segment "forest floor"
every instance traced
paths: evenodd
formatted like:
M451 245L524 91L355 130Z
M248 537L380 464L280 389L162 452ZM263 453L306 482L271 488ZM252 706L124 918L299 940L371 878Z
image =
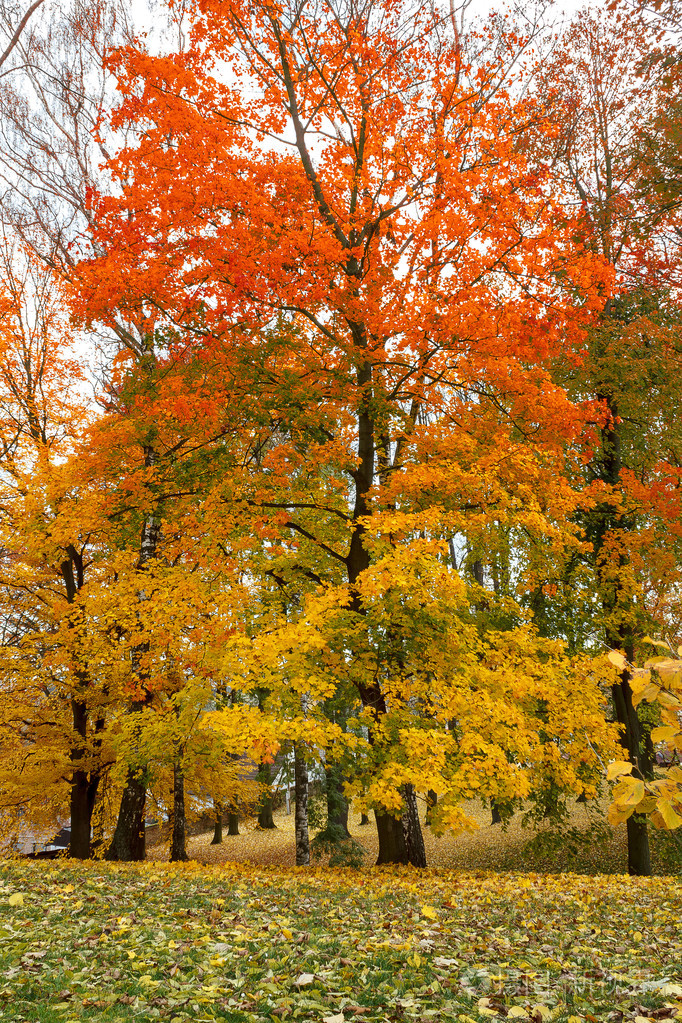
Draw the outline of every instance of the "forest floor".
M456 835L435 836L427 826L423 828L428 867L471 870L559 872L564 871L591 874L624 873L627 869L627 842L625 824L615 829L607 824L597 805L572 802L568 819L560 829L524 824L523 814L517 812L507 825L491 824L490 810L476 803L468 803L467 810L478 826L474 830ZM240 821L240 836L228 836L225 826L222 845L211 845L213 830L188 838L188 851L191 858L202 864L243 863L266 866L293 866L295 862L294 815L282 810L274 812L276 829L265 831L258 829L253 818ZM654 874L682 874L682 841L675 835L657 833L652 829L652 859ZM350 812L349 829L353 838L364 849L363 864L369 866L376 861L378 850L376 828L372 814L369 825L361 826L359 813ZM168 842L149 848L148 858L161 861L168 859Z
M682 1018L682 885L675 878L533 874L372 868L359 871L232 864L221 865L117 864L61 860L0 862L0 1020L15 1023L152 1023L295 1023L480 1023L493 1019L548 1023L647 1023Z

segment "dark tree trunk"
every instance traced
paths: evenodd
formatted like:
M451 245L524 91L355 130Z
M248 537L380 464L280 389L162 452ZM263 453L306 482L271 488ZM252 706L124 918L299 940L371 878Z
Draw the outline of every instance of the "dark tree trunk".
M608 504L600 507L595 540L595 555L600 584L602 604L607 621L613 623L606 629L606 643L610 647L623 649L630 663L634 657L633 641L629 623L633 598L627 593L623 593L617 576L612 573L613 565L601 563L599 555L608 537L628 531L628 522ZM652 765L647 754L646 741L633 703L629 671L621 673L620 681L611 688L616 719L621 726L621 742L636 774L644 778L652 774ZM621 484L621 438L617 402L612 394L599 394L598 398L606 403L611 419L601 431L603 480L617 491ZM652 874L647 823L645 817L630 817L627 822L628 850L628 870L631 875L648 876ZM626 554L620 554L618 568L627 568Z
M432 814L434 809L437 805L437 793L433 790L428 790L426 800L425 825L430 826L432 819Z
M69 849L69 854L72 858L89 859L91 855L91 838L92 816L100 781L100 772L86 770L83 764L85 753L84 745L87 739L88 711L86 702L74 699L71 704L74 731L80 738L83 744L72 748L71 759L74 769L72 773L70 791L70 808L71 830ZM103 722L97 721L96 730L102 730Z
M129 767L125 786L122 797L116 826L110 846L104 859L111 861L143 861L145 857L145 818L146 784L139 769Z
M360 400L357 412L357 466L352 473L355 495L352 517L353 528L347 557L345 561L351 594L350 609L360 615L365 614L357 587L360 576L370 567L371 559L369 548L365 542L366 530L362 520L372 511L370 496L375 477L376 433L373 405L372 361L366 355L369 345L366 327L362 322L348 322L352 335L357 368L356 380ZM378 863L397 863L412 862L416 867L425 865L423 838L416 808L416 800L413 790L407 797L403 821L375 810L379 847ZM359 685L358 690L364 707L370 710L377 724L386 712L386 705L379 681L366 685ZM356 256L350 253L345 268L350 281L357 279L359 285L362 271ZM370 723L368 736L371 743L373 729ZM384 444L384 457L388 458L388 447Z
M80 770L74 772L72 776L70 797L71 831L69 849L69 854L72 858L89 859L91 854L91 837L92 815L99 785L99 775L90 775L84 771Z
M325 765L326 783L326 794L328 826L341 837L350 837L348 822L349 807L343 789L344 780L339 764L329 763Z
M377 865L396 863L408 864L409 860L407 847L401 819L375 809L375 814L379 844L379 850Z
M84 668L76 671L78 682L77 694L71 700L72 723L74 734L78 737L70 752L70 759L72 768L70 786L70 822L71 826L69 853L71 857L85 860L90 858L92 851L91 835L93 811L100 782L100 770L93 768L93 757L87 757L89 710L87 699L90 678ZM69 544L66 549L66 558L60 563L60 572L64 581L67 601L70 606L68 614L73 627L77 627L80 610L76 604L77 595L84 585L84 566L82 553ZM97 734L103 730L104 721L100 719L95 723L95 746L98 747Z
M413 786L409 785L402 789L404 811L401 819L375 809L379 847L377 865L387 863L409 863L419 868L426 865L424 846ZM364 707L370 707L378 720L386 711L386 704L379 686L375 684L370 687L360 687L360 693ZM369 739L372 743L372 729L369 728Z
M173 772L174 779L173 792L173 823L172 838L170 850L170 862L176 862L186 861L189 859L186 849L186 819L185 802L184 773L180 762L176 761Z
M629 674L626 670L621 676L621 683L611 687L617 722L622 725L621 740L628 759L635 765L635 773L644 778L653 776L652 765L649 758L637 713L632 701L632 692L629 682ZM651 872L650 848L646 818L639 815L632 815L626 822L628 842L628 874L639 876L650 876Z
M214 800L214 833L211 845L222 844L223 840L223 807L221 802Z
M239 814L235 809L228 812L228 836L239 836Z
M276 828L273 817L273 805L272 794L269 787L271 780L269 764L262 762L259 767L258 774L259 780L262 785L267 786L264 790L260 800L258 819L258 826L264 830Z
M138 767L129 766L128 772L112 843L106 855L107 860L136 861L145 859L145 817L146 785L143 779L146 772ZM154 515L149 515L143 522L140 540L140 552L137 569L143 569L147 563L155 558L160 532L158 523ZM146 641L132 650L132 676L144 690L144 698L131 704L130 713L138 712L151 701L151 695L146 688L147 671L143 666L145 657L149 651L149 645ZM152 468L157 462L159 457L153 447L147 444L144 450L146 467ZM138 600L141 605L146 599L146 594L142 589L138 594Z
M362 814L361 812L360 826L370 825L369 824L369 818L367 814L363 812Z
M498 823L502 823L502 818L499 807L496 801L493 799L491 802L491 826Z
M408 857L408 862L413 866L423 868L427 866L425 847L418 812L416 795L413 785L407 783L403 790L403 796L405 807L402 823L405 839L405 845Z
M295 743L294 748L295 766L294 770L295 780L295 827L296 849L296 866L310 865L310 851L308 829L308 774L304 751L300 743Z

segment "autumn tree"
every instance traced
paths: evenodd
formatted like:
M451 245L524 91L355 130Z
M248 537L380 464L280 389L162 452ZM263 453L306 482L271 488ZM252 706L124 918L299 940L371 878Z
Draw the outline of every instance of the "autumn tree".
M39 21L33 34L16 42L14 76L0 88L0 127L4 141L0 163L7 187L2 204L2 218L69 288L74 286L79 260L97 253L95 210L90 199L96 187L108 187L99 167L122 138L105 133L104 116L115 92L116 81L106 65L108 50L132 37L132 18L125 3L76 3L58 17ZM197 444L187 444L187 418L181 433L160 429L172 415L153 406L155 396L168 404L172 384L162 396L157 395L158 381L167 380L175 361L181 364L180 376L190 388L181 350L173 349L170 337L157 333L155 317L141 303L122 310L109 306L105 324L91 322L88 342L100 351L100 403L109 418L108 434L100 436L100 469L113 489L121 483L120 500L110 503L111 523L123 546L131 542L130 530L121 529L122 517L137 530L139 571L157 560L163 504L178 485L164 477L164 471L207 440L204 429ZM143 832L145 790L137 770L125 787L111 854L125 859L142 855L140 836ZM143 688L129 706L133 715L154 695ZM140 680L144 677L145 643L134 656ZM225 422L208 417L216 437L225 432ZM207 365L202 365L193 376L206 387ZM112 415L120 420L120 434L110 427ZM179 489L195 485L186 478ZM223 389L213 396L218 403ZM132 457L135 444L139 458Z
M670 561L674 555L670 532L654 507L662 469L678 446L676 418L670 411L679 406L678 376L669 372L679 359L678 310L674 295L676 259L665 240L665 223L646 186L646 165L639 143L641 125L658 102L658 82L639 75L652 43L639 23L619 24L609 15L584 16L568 30L561 53L542 72L546 95L555 97L557 116L556 156L558 182L582 205L589 242L613 268L615 286L602 311L595 314L585 355L578 367L561 367L560 378L567 383L574 398L595 402L593 435L586 442L587 454L575 460L571 471L585 480L585 505L581 519L590 552L575 561L574 581L580 574L580 563L591 565L580 586L599 592L599 611L593 622L606 646L624 651L632 663L639 639L663 613ZM648 726L635 709L630 677L625 669L612 689L612 701L629 759L644 778L652 774L652 750ZM645 819L628 817L628 857L630 873L645 874L651 872Z
M90 856L91 819L107 757L102 747L106 694L86 637L82 591L90 575L97 575L97 510L93 508L86 524L78 524L79 482L63 472L64 461L72 454L89 419L86 382L75 356L75 342L56 277L6 234L0 252L0 371L2 519L3 685L6 697L2 722L3 768L2 803L8 828L16 828L18 812L39 831L52 825L66 795L71 817L70 854L81 859ZM51 803L44 820L40 816Z
M345 582L347 609L359 622L358 650L348 656L362 661L367 614L362 583L374 564L367 517L403 503L408 479L418 505L444 506L427 466L435 435L452 439L474 482L507 465L488 456L493 447L517 465L549 458L558 435L575 430L576 414L542 368L549 354L581 347L584 316L600 302L601 261L576 242L576 227L566 206L554 199L548 169L518 142L531 123L544 132L543 108L513 88L510 72L526 42L494 19L482 31L483 44L472 56L447 15L392 3L321 3L197 6L190 44L184 52L154 59L132 45L121 53L117 71L125 98L113 125L138 129L141 142L122 150L110 164L121 194L98 200L96 242L107 254L81 269L81 290L90 316L106 319L108 309L147 306L161 312L194 351L222 351L227 366L248 355L259 369L259 397L282 441L269 450L260 477L242 473L229 481L229 496L295 538L312 543ZM382 861L406 859L410 814L394 803L376 807ZM387 712L386 682L357 677L357 689L376 740ZM523 420L535 439L531 447L514 430ZM471 502L476 514L490 514L490 499ZM453 459L441 456L444 474L458 471ZM216 75L217 67L232 69L226 80Z

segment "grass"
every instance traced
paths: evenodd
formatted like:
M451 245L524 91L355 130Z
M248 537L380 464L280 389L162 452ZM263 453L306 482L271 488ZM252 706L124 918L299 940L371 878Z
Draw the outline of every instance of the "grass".
M260 1023L299 1020L303 1023L399 1023L489 1019L615 1021L682 1018L682 886L673 878L632 879L625 876L548 875L440 870L302 870L242 864L173 866L158 862L124 865L61 862L6 862L0 866L0 1019L21 1023L74 1023L85 1020L119 1023L138 1021Z

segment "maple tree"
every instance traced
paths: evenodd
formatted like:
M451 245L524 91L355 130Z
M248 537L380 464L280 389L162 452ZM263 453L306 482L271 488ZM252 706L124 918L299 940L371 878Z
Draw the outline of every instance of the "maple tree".
M193 22L177 51L154 57L123 27L127 45L112 56L106 36L116 21L114 8L98 9L47 41L33 38L30 77L44 115L33 135L27 108L4 92L3 116L14 132L4 171L22 179L16 200L2 214L58 275L78 316L111 344L99 400L103 414L80 447L44 465L18 503L23 562L9 564L5 584L27 590L26 607L40 601L55 572L72 598L22 644L22 679L40 665L23 713L52 767L56 801L63 798L67 763L87 762L82 782L121 798L109 856L142 858L147 794L174 816L173 858L184 859L185 803L254 798L240 779L238 755L250 749L265 781L277 748L294 750L301 862L307 862L306 763L323 762L328 786L376 813L380 860L426 864L417 804L425 792L434 829L466 825L460 800L477 795L503 811L531 798L548 806L558 792L596 795L603 758L617 758L614 729L604 719L604 686L613 670L586 657L597 628L633 662L638 633L668 627L677 613L674 523L674 430L661 428L660 409L678 400L664 373L678 351L675 294L661 286L663 213L649 201L629 132L654 83L626 86L643 44L636 34L617 41L584 18L534 92L521 87L538 74L525 35L496 15L468 36L454 16L380 0L362 5L321 1L286 5L206 2L173 15ZM68 696L83 693L85 744L67 734ZM586 170L604 115L625 134L610 133L594 180ZM41 653L47 635L64 689L45 689ZM64 80L73 39L81 54L67 99L54 84ZM64 575L59 559L71 546L88 570ZM599 57L594 95L583 96L580 75ZM611 692L634 704L629 668ZM90 848L91 807L81 819L80 856ZM112 118L106 112L116 80L122 103ZM639 740L631 727L627 755L640 758ZM592 458L579 444L588 423ZM49 396L50 415L61 414L56 391ZM63 135L55 146L50 119Z
M78 504L77 482L62 470L90 417L81 369L74 357L73 342L56 278L6 234L2 238L0 289L0 385L2 472L2 662L4 691L2 727L3 759L2 802L4 828L15 832L18 812L40 832L46 807L48 827L67 794L72 822L70 853L78 857L89 856L91 819L107 754L103 748L103 708L107 702L101 679L92 673L97 661L89 659L80 594L89 574L97 574L93 549L97 547L96 508L81 532L74 525L74 506Z
M250 512L256 528L290 538L305 553L295 571L340 588L350 621L348 663L362 662L370 635L368 586L377 557L369 517L382 514L389 545L401 546L401 514L426 510L428 535L448 538L457 514L499 518L532 504L533 528L552 530L522 473L539 481L561 437L574 433L581 418L542 368L551 353L580 349L586 316L601 303L602 261L575 240L576 226L566 206L554 199L549 170L521 140L530 123L545 131L542 106L508 88L522 41L492 20L473 63L449 17L380 2L362 6L336 4L197 6L191 41L183 52L155 58L132 46L122 51L116 68L123 100L113 126L134 126L140 138L108 163L121 194L98 197L96 238L105 255L78 268L86 315L107 321L107 309L148 308L156 318L158 338L167 324L176 345L223 360L227 373L251 360L263 416L261 465L233 473L222 495ZM381 859L419 858L407 849L404 836L419 829L405 788L404 834L395 795L376 795ZM388 711L389 679L358 673L355 683L376 750ZM525 422L535 441L513 438L517 424ZM227 81L212 74L217 67L231 68Z
M585 228L593 246L614 269L614 290L602 310L595 313L584 358L579 366L559 370L573 398L595 401L592 436L587 436L584 451L568 469L574 479L583 479L585 503L579 517L589 548L573 565L572 578L600 598L593 621L607 648L623 649L631 662L640 637L654 628L668 627L674 603L676 545L656 495L667 472L666 465L677 445L677 427L669 412L679 405L679 387L670 370L679 358L678 306L675 294L677 256L665 242L666 225L646 186L646 165L638 141L642 123L660 99L659 82L638 75L649 53L651 38L636 21L626 24L609 15L596 13L571 25L563 46L541 75L545 93L556 104L557 136L553 143L558 165L557 185L573 193L585 211ZM652 722L636 708L631 679L625 667L611 690L614 711L630 761L645 776L653 776L653 749L649 734ZM651 872L646 822L641 816L627 816L630 872L644 874Z
M28 246L70 287L79 259L98 250L91 230L96 218L89 196L102 175L98 165L118 140L104 134L102 116L111 100L115 82L105 65L106 52L130 34L130 14L123 2L78 4L58 18L41 22L35 33L18 44L15 80L22 80L25 96L15 88L3 88L0 97L5 144L1 156L4 178L12 183L11 201L3 202L3 217ZM100 402L109 417L106 429L90 439L97 457L88 459L92 473L121 500L110 502L109 528L115 544L129 546L137 529L138 570L156 560L160 538L161 506L171 498L160 479L169 462L178 463L187 453L187 437L173 428L163 404L169 394L159 396L159 404L151 405L159 381L168 377L173 361L160 360L153 318L140 306L123 311L109 308L105 330L90 335L105 357ZM128 858L142 855L146 790L136 767L125 786L111 854ZM140 636L140 649L133 654L141 679L150 638ZM202 374L173 376L169 387L193 387ZM153 699L151 690L127 701L133 715ZM169 428L159 430L155 415ZM177 785L179 803L183 786Z

